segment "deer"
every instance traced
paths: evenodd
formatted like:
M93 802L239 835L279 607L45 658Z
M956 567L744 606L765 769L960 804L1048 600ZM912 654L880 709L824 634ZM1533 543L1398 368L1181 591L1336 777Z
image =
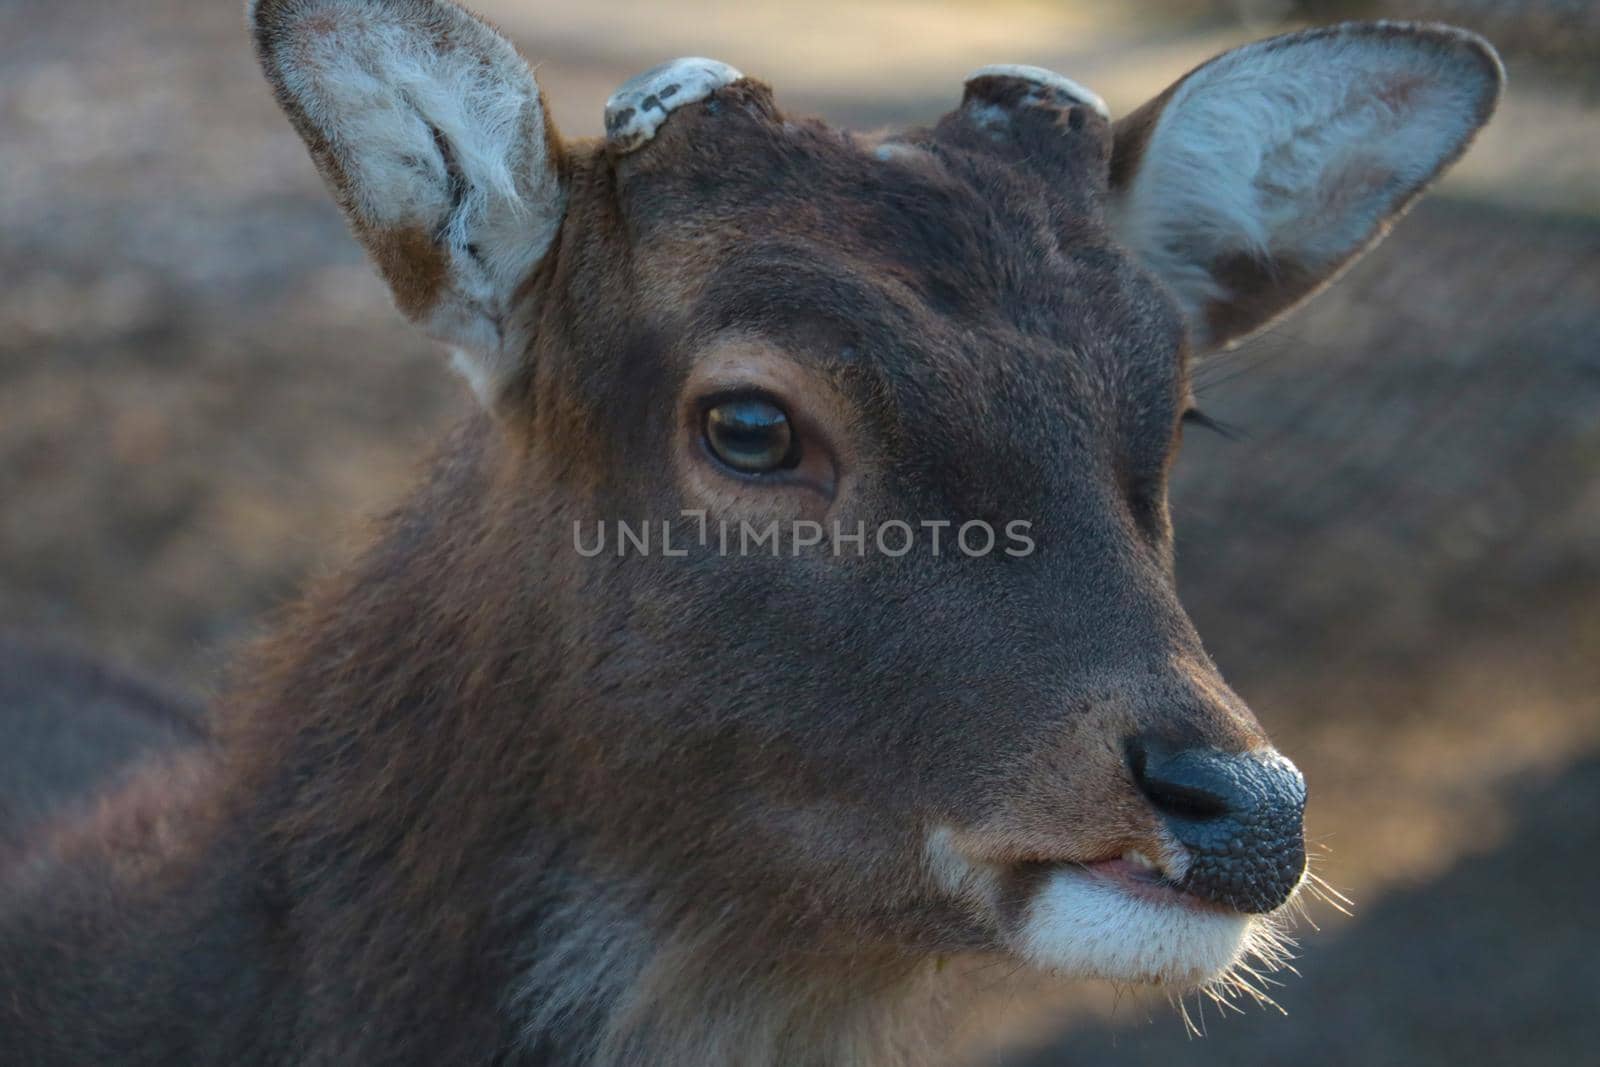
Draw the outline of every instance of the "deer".
M265 78L404 315L443 346L478 402L364 550L285 613L209 711L206 744L176 745L74 816L48 821L0 876L0 1062L11 1064L891 1064L935 1061L985 965L1189 990L1274 957L1278 923L1305 883L1304 778L1223 679L1178 600L1167 486L1185 427L1200 421L1191 372L1313 295L1379 239L1491 118L1504 78L1494 50L1474 34L1434 24L1349 23L1294 32L1221 53L1118 121L1091 90L1044 68L995 64L972 73L955 108L927 127L861 134L782 112L770 87L717 60L681 58L629 80L606 102L603 137L563 139L526 61L489 23L446 0L255 0L247 18ZM594 552L574 533L609 522L658 536ZM706 531L730 527L786 531L749 552ZM983 550L983 528L1020 533Z

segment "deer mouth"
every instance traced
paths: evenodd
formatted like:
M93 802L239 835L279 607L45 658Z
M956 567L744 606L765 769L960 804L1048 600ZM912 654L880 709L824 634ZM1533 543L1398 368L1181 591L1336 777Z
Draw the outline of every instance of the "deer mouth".
M1029 862L1001 876L1002 892L1019 904L1001 917L1002 935L1012 951L1042 969L1064 975L1187 987L1200 986L1225 973L1250 951L1258 923L1254 917L1186 891L1180 882L1140 853L1133 851L1091 862Z
M1208 914L1239 916L1240 911L1195 892L1185 882L1180 871L1176 873L1137 849L1127 849L1119 854L1092 861L1058 860L1035 860L1019 861L1003 867L1002 881L1007 884L1014 899L1024 899L1056 875L1089 880L1139 902L1156 907L1181 908ZM1185 861L1179 855L1175 863L1180 869Z
M1051 864L1045 866L1075 868L1090 876L1103 880L1128 895L1154 905L1190 908L1200 911L1236 915L1237 911L1199 896L1187 890L1161 867L1137 850L1128 850L1116 857L1092 862Z
M1191 892L1184 885L1186 854L1180 847L1162 850L1160 863L1133 847L1092 860L1019 857L983 837L942 829L931 834L927 845L931 872L944 890L986 912L996 947L1039 970L1062 976L1191 988L1215 981L1272 940L1270 922Z

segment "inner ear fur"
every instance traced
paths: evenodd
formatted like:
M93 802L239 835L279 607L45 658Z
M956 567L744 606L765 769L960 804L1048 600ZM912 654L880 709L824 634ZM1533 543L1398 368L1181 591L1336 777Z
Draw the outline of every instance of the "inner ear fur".
M267 79L351 225L393 291L399 309L432 336L458 349L458 362L483 394L511 370L501 342L511 299L551 245L564 212L559 143L532 72L511 43L476 16L445 0L256 0L248 11L256 49Z
M1192 339L1200 352L1236 344L1324 286L1377 241L1441 172L1460 157L1495 109L1504 77L1498 59L1486 41L1470 33L1437 24L1352 23L1289 34L1233 50L1202 65L1116 125L1110 167L1112 218L1122 241L1168 286L1189 321Z

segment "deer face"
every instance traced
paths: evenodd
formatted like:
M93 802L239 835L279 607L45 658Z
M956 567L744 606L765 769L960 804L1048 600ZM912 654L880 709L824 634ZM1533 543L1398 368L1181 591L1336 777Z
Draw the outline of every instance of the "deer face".
M447 342L494 417L503 538L525 558L504 580L538 590L537 640L548 647L538 733L549 767L528 785L531 803L581 838L585 865L611 883L646 887L659 937L700 916L730 953L757 942L787 970L832 958L998 951L1067 972L1146 981L1201 982L1231 966L1302 879L1304 783L1217 674L1176 598L1165 495L1195 360L1253 331L1316 289L1373 241L1486 121L1500 83L1493 55L1476 38L1438 28L1355 25L1288 36L1219 56L1115 127L1088 91L1036 68L989 67L969 79L962 104L930 128L870 138L783 116L766 87L705 59L668 64L618 90L604 143L560 146L527 68L503 39L449 3L288 0L256 6L257 45L279 95L408 315Z

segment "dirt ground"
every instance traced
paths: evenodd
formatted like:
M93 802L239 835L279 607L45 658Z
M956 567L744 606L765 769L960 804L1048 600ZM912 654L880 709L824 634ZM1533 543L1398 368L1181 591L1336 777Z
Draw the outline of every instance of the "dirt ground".
M1319 873L1355 899L1353 918L1318 910L1277 998L1290 1014L1251 1008L1191 1040L1165 1000L1086 987L1000 990L969 1056L979 1063L1568 1063L1592 1058L1600 938L1588 888L1600 881L1600 148L1593 86L1566 78L1535 50L1510 56L1512 86L1501 116L1452 180L1331 292L1286 325L1201 371L1203 404L1239 437L1189 436L1174 499L1184 596L1225 672L1308 776ZM344 559L366 516L403 493L430 441L468 406L466 390L391 308L253 69L237 0L0 0L0 616L8 630L83 646L204 695L234 649L312 574ZM595 133L603 97L624 78L674 53L711 53L773 80L785 104L855 125L928 120L955 101L965 71L993 60L1045 63L1097 87L1121 113L1210 51L1264 32L1260 5L1204 5L1206 16L1138 5L918 3L778 5L494 2L484 4L535 58L557 117L571 133ZM1250 9L1252 25L1215 17L1215 7Z

